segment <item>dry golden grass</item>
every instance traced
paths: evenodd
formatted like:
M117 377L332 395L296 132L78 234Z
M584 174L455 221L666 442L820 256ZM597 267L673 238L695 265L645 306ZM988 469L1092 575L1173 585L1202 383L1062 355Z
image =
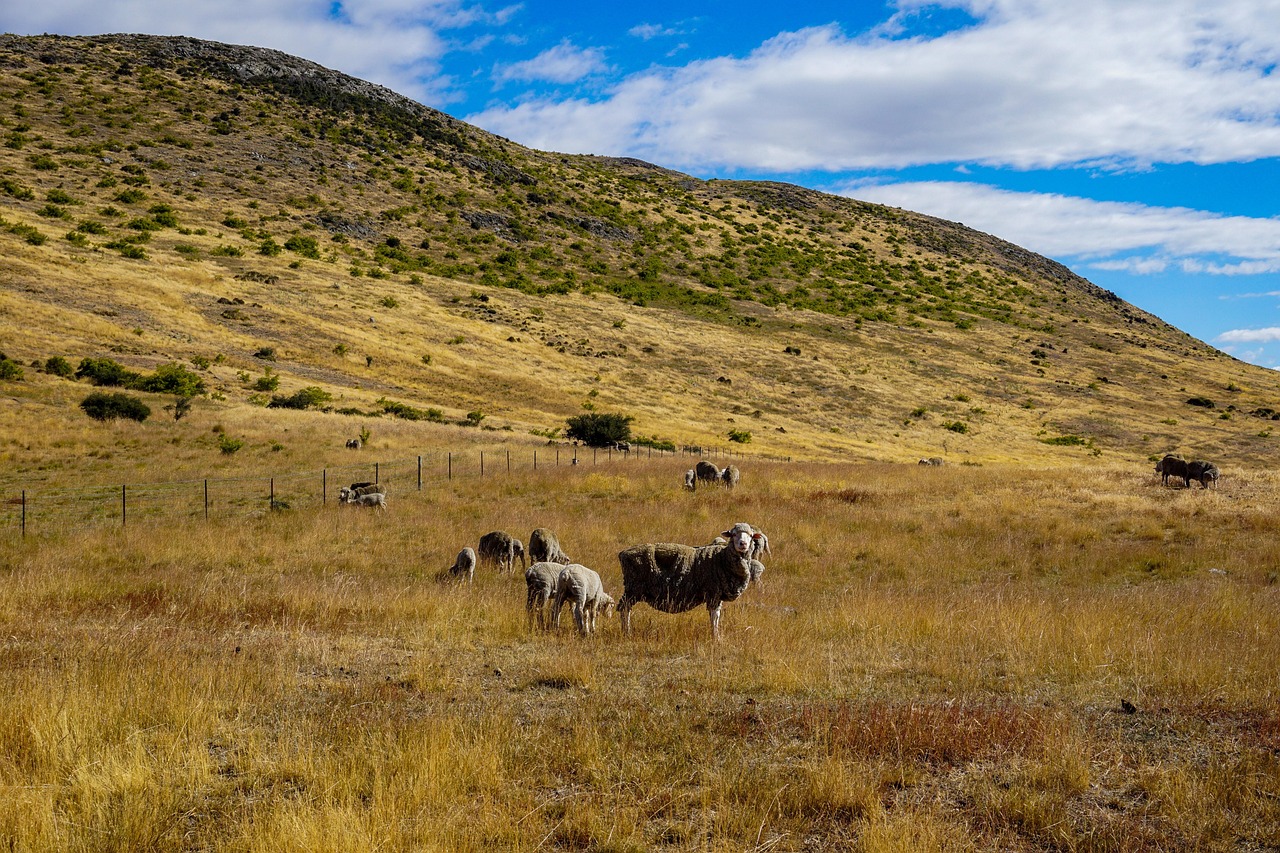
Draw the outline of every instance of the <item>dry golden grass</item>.
M0 701L0 838L17 850L650 850L1253 850L1280 844L1280 623L1274 474L1226 476L1217 491L1166 489L1143 468L1099 465L1074 474L1030 468L745 463L739 490L680 491L681 459L527 469L395 492L387 514L307 507L250 518L181 521L12 540L0 557L0 661L9 685ZM600 570L609 591L620 592L616 551L641 540L704 542L738 519L762 526L774 547L762 585L724 608L725 640L712 643L704 611L674 616L639 607L630 639L609 619L595 638L527 630L522 579L482 569L470 588L437 579L457 550L491 529L555 528L571 556Z

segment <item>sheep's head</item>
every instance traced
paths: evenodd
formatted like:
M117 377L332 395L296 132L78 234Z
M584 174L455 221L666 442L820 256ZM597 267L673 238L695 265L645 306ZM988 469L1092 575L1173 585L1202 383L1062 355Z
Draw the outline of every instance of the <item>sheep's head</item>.
M615 602L613 598L606 593L601 593L597 599L597 610L600 615L607 617L613 613L615 606Z
M730 529L721 534L728 542L729 546L738 556L745 557L751 553L754 539L757 535L751 525L744 523L737 523Z

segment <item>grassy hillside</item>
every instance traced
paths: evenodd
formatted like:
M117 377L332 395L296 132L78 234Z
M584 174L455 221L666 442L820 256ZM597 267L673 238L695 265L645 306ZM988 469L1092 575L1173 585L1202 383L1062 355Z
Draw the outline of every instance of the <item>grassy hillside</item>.
M234 425L247 444L234 463L249 467L325 459L365 425L384 451L458 440L458 422L498 432L470 440L536 445L584 410L625 413L637 435L680 444L726 446L732 429L746 452L803 458L907 461L933 454L958 462L1030 461L1072 465L1103 457L1140 463L1171 450L1214 459L1226 469L1256 464L1274 451L1270 417L1280 406L1280 378L1216 351L1043 258L957 224L780 184L700 180L638 161L531 151L368 84L280 53L184 39L131 36L84 38L2 36L0 51L0 316L7 331L0 348L23 372L22 381L0 380L0 419L8 477L45 477L74 451L91 468L113 473L163 449L169 473L196 475L220 465L214 428ZM202 375L206 392L181 422L164 415L164 395L146 397L157 415L140 426L101 427L75 409L90 387L43 371L49 357L82 358L111 358L142 374L175 362ZM313 418L263 407L266 401L314 386L332 397ZM387 411L429 413L431 420L398 420Z

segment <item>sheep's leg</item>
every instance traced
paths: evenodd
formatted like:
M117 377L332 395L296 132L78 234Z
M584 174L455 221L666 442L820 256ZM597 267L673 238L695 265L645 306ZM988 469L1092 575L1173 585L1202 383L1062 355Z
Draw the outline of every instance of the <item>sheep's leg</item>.
M617 611L622 632L626 635L630 635L631 631L630 611L632 606L630 601L624 596L617 606Z
M707 607L709 612L711 628L713 639L719 640L721 637L720 628L721 602L716 602L713 604L708 602Z
M588 634L585 608L585 604L581 601L575 601L573 608L573 613L576 626L580 634Z

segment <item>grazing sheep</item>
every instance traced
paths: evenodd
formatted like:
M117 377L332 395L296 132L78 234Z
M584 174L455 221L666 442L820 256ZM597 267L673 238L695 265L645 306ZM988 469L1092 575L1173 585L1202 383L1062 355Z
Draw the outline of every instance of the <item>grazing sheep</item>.
M700 460L695 467L695 476L697 481L712 483L718 483L720 479L720 469L714 464L706 460Z
M365 494L359 494L349 493L341 502L346 505L361 507L387 509L385 493L377 492L372 492Z
M684 475L683 487L687 490L692 491L696 490L696 473L694 469L688 469Z
M1203 488L1207 488L1210 482L1217 483L1220 475L1219 469L1213 463L1201 460L1193 460L1187 464L1187 479L1188 487L1191 480L1197 480Z
M731 489L740 483L741 477L739 469L732 465L729 465L720 471L720 480L722 484Z
M481 537L477 550L480 563L496 566L499 571L508 572L514 569L516 556L520 558L522 568L527 568L528 564L523 543L504 531L493 531Z
M1167 485L1168 481L1171 476L1184 478L1184 485L1189 487L1189 481L1187 467L1187 462L1177 455L1170 454L1163 457L1155 466L1155 472L1162 474L1162 485Z
M477 563L477 556L474 549L467 546L458 553L452 566L447 570L449 575L460 580L465 580L469 583L473 582L475 568Z
M607 616L611 611L615 601L605 593L598 573L580 564L570 564L563 567L556 581L556 591L552 610L553 622L558 627L561 610L566 601L572 602L575 624L580 634L587 635L595 632L597 615L602 612Z
M554 532L549 529L540 527L533 530L529 537L528 554L530 562L550 562L565 565L574 561L564 553Z
M944 466L946 461L939 457L929 457L927 458L922 458L918 461L918 465L935 466Z
M533 563L525 572L527 591L526 607L529 627L532 628L535 620L539 628L545 629L550 627L550 620L546 611L546 606L556 595L558 587L558 578L566 565L558 563L542 561Z
M727 540L726 544L712 544L699 547L670 543L652 543L633 546L619 553L624 588L618 609L624 633L630 633L630 609L642 601L663 612L680 614L705 603L708 610L713 638L720 638L719 622L722 602L735 600L744 592L750 581L752 570L750 563L758 537L763 536L747 523L738 523L722 534Z
M380 493L385 494L385 489L381 484L370 482L359 482L351 484L349 487L342 487L339 491L338 498L340 502L349 502L349 498L375 493Z
M359 438L351 438L346 441L346 449L352 449L359 450L361 447L361 442Z

